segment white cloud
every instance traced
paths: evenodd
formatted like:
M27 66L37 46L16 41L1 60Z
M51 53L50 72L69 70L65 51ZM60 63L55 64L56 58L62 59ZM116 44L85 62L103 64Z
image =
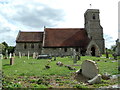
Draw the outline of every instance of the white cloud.
M9 41L10 41L13 43L9 43L11 46L14 43L6 37L9 37L11 33L11 35L12 35L14 39L13 41L15 41L15 39L18 33L16 33L20 30L43 30L43 26L50 27L67 27L71 28L71 27L75 28L76 27L83 28L84 26L84 12L89 8L100 9L100 16L101 24L103 28L104 32L105 35L109 35L110 36L112 40L111 41L105 37L106 43L106 47L110 47L112 44L116 44L114 42L118 37L118 0L103 0L105 1L99 0L82 0L84 1L78 0L0 0L0 27L0 32L3 32L2 33L2 35L0 34L0 42L4 40ZM4 38L1 38L1 36L4 34ZM91 6L90 8L90 4L92 4ZM3 31L4 29L6 32Z

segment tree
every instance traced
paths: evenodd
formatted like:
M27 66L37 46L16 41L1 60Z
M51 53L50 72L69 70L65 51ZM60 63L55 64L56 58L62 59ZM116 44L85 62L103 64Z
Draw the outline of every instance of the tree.
M14 48L16 47L10 46L8 48L8 54L12 53L13 55L14 51Z
M0 44L0 53L2 53L5 48L5 45L1 43Z
M112 50L115 52L117 46L116 45L112 45L111 47L111 51Z
M8 44L6 42L2 42L2 43L5 47L7 49L8 48Z

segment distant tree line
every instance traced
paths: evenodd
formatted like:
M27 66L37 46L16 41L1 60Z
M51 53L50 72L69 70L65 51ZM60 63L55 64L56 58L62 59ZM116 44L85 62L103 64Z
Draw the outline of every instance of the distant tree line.
M7 46L9 45L5 42L1 42L3 43L0 43L0 53L3 53L1 54L6 55L6 49L8 52L8 54L12 53L13 55L15 47L13 46Z
M117 46L116 45L112 45L110 49L107 49L107 52L110 54L112 54L116 52L116 48Z

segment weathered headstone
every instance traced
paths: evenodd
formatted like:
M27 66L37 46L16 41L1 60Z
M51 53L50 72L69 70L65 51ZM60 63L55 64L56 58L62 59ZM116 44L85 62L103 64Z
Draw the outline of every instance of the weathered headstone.
M8 58L8 50L6 50L6 58Z
M87 60L83 61L83 62L81 66L82 71L82 75L84 75L86 77L91 79L95 77L99 72L97 65L94 61L90 60Z
M1 53L0 55L0 59L3 59L3 55Z
M73 63L77 63L77 57L75 49L73 49Z
M89 84L97 84L101 82L101 75L99 74L97 74L94 78L88 81Z
M12 54L10 52L9 57L10 58L12 58Z
M34 51L33 55L33 59L37 58L36 57L36 53Z
M12 58L14 57L10 58L10 65L13 65L14 63L14 58Z
M21 58L21 52L19 52L19 58Z
M13 57L15 58L15 53L13 53Z
M28 52L28 60L29 58L29 50Z

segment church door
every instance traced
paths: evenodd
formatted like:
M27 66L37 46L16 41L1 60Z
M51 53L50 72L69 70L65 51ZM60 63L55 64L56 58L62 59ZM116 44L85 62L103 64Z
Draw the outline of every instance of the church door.
M95 47L92 47L91 50L91 55L94 56L95 56Z

